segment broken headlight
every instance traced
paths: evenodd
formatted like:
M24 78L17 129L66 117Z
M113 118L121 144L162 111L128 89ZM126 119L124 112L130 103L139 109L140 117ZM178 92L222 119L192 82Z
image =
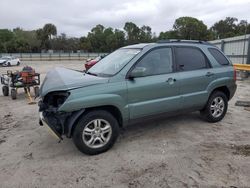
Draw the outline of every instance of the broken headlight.
M66 100L70 94L69 92L61 91L57 91L55 92L51 92L46 95L43 100L39 105L40 107L40 111L42 111L49 108L59 108Z

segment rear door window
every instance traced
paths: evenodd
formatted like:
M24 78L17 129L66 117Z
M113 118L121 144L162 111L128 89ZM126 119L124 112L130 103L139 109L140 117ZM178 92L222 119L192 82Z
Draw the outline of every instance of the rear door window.
M188 71L202 69L209 67L208 64L207 59L203 53L198 48L190 47L176 47L175 49L175 53L177 65L179 67L177 67L179 71Z
M208 49L211 54L216 60L219 64L224 65L229 65L229 62L223 54L217 49L213 48L210 48Z

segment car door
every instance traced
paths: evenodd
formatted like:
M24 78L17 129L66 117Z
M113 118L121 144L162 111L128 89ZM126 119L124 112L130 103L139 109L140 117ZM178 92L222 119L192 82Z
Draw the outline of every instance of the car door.
M182 47L175 47L174 52L175 50L175 58L180 78L179 77L180 90L180 94L182 97L182 108L187 108L188 109L197 107L201 107L205 105L208 98L208 92L207 90L208 86L214 78L214 73L207 58L203 52L199 48L193 47L184 46Z
M18 59L14 57L12 59L13 65L17 65Z
M15 65L15 59L12 57L11 56L9 61L11 66Z
M135 65L132 70L138 68L142 68L146 70L143 76L130 79L127 80L128 96L128 102L130 115L130 119L134 119L157 114L171 111L178 110L180 105L180 100L178 78L178 73L174 72L172 49L169 47L162 48L157 48L152 50L142 57Z

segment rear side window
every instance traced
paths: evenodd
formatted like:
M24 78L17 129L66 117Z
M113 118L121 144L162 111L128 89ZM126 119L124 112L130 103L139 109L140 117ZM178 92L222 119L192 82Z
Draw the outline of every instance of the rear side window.
M207 60L205 56L200 50L196 48L184 47L177 47L175 50L177 66L180 71L186 71L202 69L207 68L208 66Z
M213 48L210 48L208 49L211 54L216 60L219 64L224 65L229 65L229 62L223 54L218 50Z

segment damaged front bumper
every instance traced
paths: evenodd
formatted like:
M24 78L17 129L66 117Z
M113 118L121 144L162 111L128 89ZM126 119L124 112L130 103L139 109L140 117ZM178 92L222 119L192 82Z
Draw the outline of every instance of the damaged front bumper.
M49 107L42 102L44 101L40 101L39 104L39 123L42 127L43 125L47 127L48 127L49 131L56 139L60 140L64 139L61 137L64 135L69 138L72 136L72 133L74 125L82 114L84 113L85 109L69 112L64 112L58 111L58 108L50 107L52 106Z
M63 140L62 136L60 134L56 129L56 127L49 123L48 120L47 121L45 117L44 119L43 112L39 112L39 122L40 126L46 126L53 137L54 137L60 141Z
M42 127L44 125L49 128L49 132L55 137L60 140L62 140L62 135L65 134L65 122L67 118L72 114L70 113L62 112L58 111L59 107L63 104L69 95L69 92L65 91L66 92L53 92L47 95L38 102L40 116L39 119L39 123Z

